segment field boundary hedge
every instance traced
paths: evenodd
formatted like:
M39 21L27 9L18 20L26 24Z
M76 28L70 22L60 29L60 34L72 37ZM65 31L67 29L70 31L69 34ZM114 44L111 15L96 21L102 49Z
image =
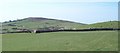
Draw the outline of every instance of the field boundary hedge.
M36 30L35 34L36 33L41 33L54 32L63 32L61 31L66 32L64 31L69 32L76 32L89 31L114 31L118 30L116 31L120 30L120 29L114 28L91 28L89 29L70 29L58 30ZM33 33L33 30L27 30L25 31L19 31L9 32L5 32L8 33Z
M72 32L70 31L74 32L75 30L75 32L79 31L77 32L84 31L111 31L120 30L120 29L108 28L92 28L90 29L78 29L74 30L70 29L60 30L37 30L36 33L40 33L47 32L59 32L63 31Z

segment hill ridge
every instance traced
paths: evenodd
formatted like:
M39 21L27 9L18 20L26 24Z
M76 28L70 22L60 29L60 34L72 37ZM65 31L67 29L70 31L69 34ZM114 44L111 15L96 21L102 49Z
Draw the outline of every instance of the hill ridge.
M63 20L54 19L41 17L29 17L27 18L22 19L6 22L2 23L2 30L5 31L15 31L13 30L17 28L20 29L33 29L48 28L57 28L72 29L81 29L96 28L120 28L118 24L118 22L120 22L120 21L113 21L102 22L91 24L86 24L69 21Z

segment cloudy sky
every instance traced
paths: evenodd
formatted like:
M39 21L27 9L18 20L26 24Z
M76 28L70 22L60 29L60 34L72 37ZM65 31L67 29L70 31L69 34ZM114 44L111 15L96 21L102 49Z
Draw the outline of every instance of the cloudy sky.
M89 1L85 0L0 0L0 22L9 21L7 20L12 20L21 19L29 17L41 17L52 18L57 19L68 20L77 22L90 24L92 23L101 22L105 21L118 20L118 2L119 0L92 0Z

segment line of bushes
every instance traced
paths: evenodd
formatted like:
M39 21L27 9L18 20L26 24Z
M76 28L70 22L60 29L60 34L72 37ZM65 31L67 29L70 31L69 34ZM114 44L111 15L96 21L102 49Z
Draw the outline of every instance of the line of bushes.
M55 32L68 31L68 32L73 31L77 32L78 31L109 31L113 30L111 31L116 30L120 30L120 29L114 28L92 28L88 29L75 29L77 30L73 29L69 29L57 30L36 30L35 34L36 33L42 33L51 32ZM35 30L22 30L20 31L8 32L6 33L31 33Z
M56 32L65 31L69 31L67 32L72 31L102 31L115 30L120 30L120 29L114 28L91 28L89 29L78 29L74 30L70 29L58 30L37 30L36 33L40 33L47 32Z

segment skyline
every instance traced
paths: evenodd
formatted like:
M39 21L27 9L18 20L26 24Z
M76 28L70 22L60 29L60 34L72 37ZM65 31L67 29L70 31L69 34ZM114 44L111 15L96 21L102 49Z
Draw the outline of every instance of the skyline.
M44 2L46 1L42 2L38 2L26 1L17 2L19 1L15 2L7 2L10 4L4 5L5 6L0 5L2 9L0 11L1 11L0 13L2 20L0 20L2 22L10 20L14 20L21 19L29 17L42 17L55 19L66 20L72 21L76 22L89 24L99 22L109 21L118 20L118 3L116 2Z

